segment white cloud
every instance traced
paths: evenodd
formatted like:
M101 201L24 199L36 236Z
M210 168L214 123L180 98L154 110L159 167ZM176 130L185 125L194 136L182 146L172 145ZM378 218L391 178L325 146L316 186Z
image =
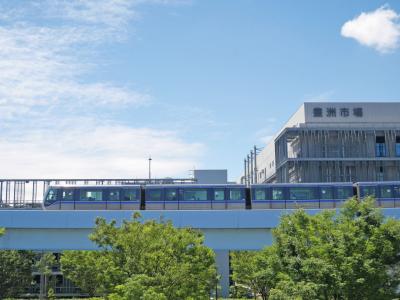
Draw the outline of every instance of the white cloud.
M97 0L68 0L50 1L18 2L19 7L0 5L0 153L1 177L145 177L147 172L147 158L150 153L153 157L153 175L158 176L179 176L195 165L205 150L201 143L189 143L179 137L179 132L143 127L138 128L118 124L118 111L123 112L139 105L147 104L151 98L148 94L132 89L129 84L116 84L110 81L87 81L98 65L105 66L95 51L108 43L120 42L130 27L129 22L137 16L137 5L144 3L155 3L159 1ZM116 122L109 113L111 107L116 115Z
M375 49L382 53L386 53L394 50L399 47L400 39L400 15L386 6L383 6L372 12L364 12L352 20L346 22L342 27L341 32L342 36L355 39L361 44Z
M180 138L176 132L146 128L132 128L125 126L108 124L104 125L89 120L79 119L71 119L63 124L45 129L26 129L20 134L14 132L14 137L0 138L0 164L2 168L2 178L21 177L53 177L57 178L68 177L89 177L93 178L110 177L145 177L147 170L147 158L151 154L153 158L153 174L158 177L177 176L192 168L204 151L203 145L199 143L187 143Z
M95 70L96 61L90 60L93 44L110 41L106 30L73 24L56 26L39 26L35 24L12 22L0 28L0 117L11 117L18 113L26 113L38 106L52 106L67 103L71 109L73 106L82 107L82 102L93 105L132 105L143 104L149 100L149 95L107 82L84 83L80 78ZM120 19L126 20L130 16L127 12L125 19L120 15ZM116 20L113 29L119 24ZM96 12L101 17L97 7Z

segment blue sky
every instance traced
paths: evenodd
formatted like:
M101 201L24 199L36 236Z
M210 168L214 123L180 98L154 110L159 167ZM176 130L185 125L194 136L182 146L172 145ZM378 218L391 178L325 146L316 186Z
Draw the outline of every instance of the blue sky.
M186 177L192 168L227 168L232 180L241 174L244 157L253 145L263 146L304 101L395 101L400 99L400 1L342 1L186 0L11 1L0 0L0 161L2 177L147 177L147 155L153 156L153 174L158 177L173 176Z

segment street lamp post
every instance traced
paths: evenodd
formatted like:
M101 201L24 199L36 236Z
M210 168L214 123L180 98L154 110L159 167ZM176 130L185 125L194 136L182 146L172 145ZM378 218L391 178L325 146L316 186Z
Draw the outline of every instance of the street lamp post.
M150 182L151 179L151 162L152 160L151 155L148 160L149 162L149 173L148 178Z

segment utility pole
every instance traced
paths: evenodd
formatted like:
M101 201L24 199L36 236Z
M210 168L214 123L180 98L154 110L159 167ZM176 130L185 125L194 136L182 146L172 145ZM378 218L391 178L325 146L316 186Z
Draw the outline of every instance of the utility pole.
M251 150L250 153L250 167L251 165L250 170L251 170L250 177L250 184L253 184L254 182L254 170L253 159L254 155L253 154L253 150Z
M248 160L244 159L244 178L245 182L243 182L247 185L248 185L247 170L247 161Z
M255 180L254 180L255 182L253 183L257 184L258 179L257 168L257 148L255 144L254 147L254 171L255 177L254 175Z
M250 155L247 155L247 183L250 184L251 184L250 177Z
M148 161L149 174L148 176L149 182L151 179L151 163L152 159L150 155Z

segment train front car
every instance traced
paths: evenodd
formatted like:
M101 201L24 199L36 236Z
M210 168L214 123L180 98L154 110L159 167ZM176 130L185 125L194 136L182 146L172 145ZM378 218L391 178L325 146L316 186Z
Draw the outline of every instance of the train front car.
M139 210L141 205L141 194L139 185L115 185L109 186L69 185L65 185L63 186L50 186L47 191L44 201L44 209L49 210Z
M400 182L360 182L356 184L357 189L357 193L362 201L366 197L371 196L376 199L376 206L386 208L391 208L400 207Z
M175 185L149 185L145 186L145 210L213 210L236 209L246 209L246 189L244 185L203 185L193 184Z
M304 208L334 208L341 207L343 202L354 195L353 187L352 183L304 183L302 184L259 184L251 185L250 189L252 209L281 209Z

